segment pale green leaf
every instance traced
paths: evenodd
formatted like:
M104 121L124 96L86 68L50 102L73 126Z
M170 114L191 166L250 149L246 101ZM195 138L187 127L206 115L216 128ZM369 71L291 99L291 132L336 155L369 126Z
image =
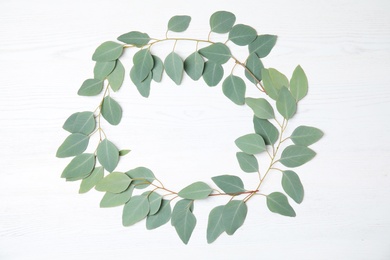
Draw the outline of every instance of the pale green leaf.
M116 61L97 61L94 67L94 78L98 80L104 80L114 69L116 65Z
M324 134L323 133L320 129L314 127L306 126L298 126L293 132L290 138L294 144L304 146L308 146L318 141L322 138Z
M143 167L137 167L137 168L127 171L126 174L133 180L132 185L133 185L138 189L142 189L148 187L155 179L155 177L153 173L150 169Z
M154 64L152 71L152 76L153 80L157 82L161 82L164 69L163 61L158 57L154 55L152 55Z
M237 229L241 227L243 224L245 220L247 213L247 206L243 200L234 200L230 201L224 206L222 214L222 220L224 227L225 230L228 235L233 235Z
M104 176L104 171L103 167L96 167L88 177L84 178L81 182L79 192L80 194L85 193L92 189Z
M95 79L88 79L84 81L77 94L81 96L94 96L100 94L103 89L103 84L104 86L103 80Z
M78 155L66 166L61 175L62 178L65 178L70 181L74 181L82 179L90 175L90 174L94 168L95 164L95 155L93 154L86 153Z
M149 50L150 49L143 49L139 51L133 56L133 63L134 65L132 69L134 72L138 81L142 81L141 82L147 78L153 68L154 64L153 63L153 58Z
M277 36L273 35L258 35L256 39L249 44L249 52L252 53L256 53L256 54L259 58L263 58L267 56L275 45L277 40Z
M297 216L294 210L290 205L286 196L283 194L279 192L275 192L268 195L266 200L267 206L271 212L277 213L286 216L293 217Z
M284 190L295 202L299 204L303 201L304 193L303 185L302 184L299 177L295 172L290 170L285 170L287 171L283 171L283 174L281 183Z
M146 78L142 82L138 77L138 75L136 71L135 67L133 67L130 72L130 77L132 81L141 95L146 98L149 97L150 93L150 89L152 77L152 73L149 73Z
M131 150L125 149L124 150L120 150L119 152L119 156L124 156L128 154Z
M290 83L290 89L293 96L298 102L300 100L307 95L308 91L308 81L305 73L303 69L298 65L295 69L292 76Z
M97 157L100 163L108 172L112 172L116 167L118 165L119 159L119 151L115 145L110 141L106 139L105 139L99 143L97 150Z
M122 220L123 227L124 226L130 226L140 221L146 217L149 211L149 204L147 196L143 195L138 195L130 198L130 199L125 205L123 209Z
M109 96L106 96L103 100L102 106L101 109L101 113L104 118L108 122L112 125L117 125L120 123L122 116L122 109L119 104L119 103Z
M180 56L176 53L172 52L165 58L164 63L165 70L168 76L178 85L181 83L183 75L184 68L184 64L183 61Z
M262 69L264 68L263 64L260 59L259 59L255 53L251 53L253 54L250 54L246 62L245 77L246 75L247 79L255 84L258 84L262 79Z
M243 181L238 176L230 175L222 175L218 176L212 177L212 179L217 186L223 191L228 194L237 194L245 191Z
M148 198L150 210L148 214L150 215L154 215L155 214L159 211L162 201L162 196L156 192L151 191L147 191L142 194L148 196Z
M245 172L249 173L253 172L257 172L259 169L258 162L255 156L247 154L243 152L237 152L236 155L237 159L239 163L240 168Z
M177 203L176 204L172 212L171 220L171 224L174 226L176 231L183 243L187 244L191 236L196 224L196 219L193 213L192 214L191 206L194 202L190 200L188 204L188 200L182 200Z
M129 201L132 195L134 188L133 184L132 186L131 184L128 189L120 193L114 193L106 192L102 199L100 203L100 207L102 208L106 208L119 206L123 205Z
M210 243L214 242L225 230L222 219L222 215L224 207L224 205L220 205L222 206L218 206L211 210L209 215L207 229L207 242Z
M211 61L207 61L204 65L203 78L207 85L211 87L215 86L220 82L223 77L224 71L222 65L216 63Z
M240 46L244 46L249 44L254 41L257 37L257 33L255 29L247 25L242 24L238 24L234 26L233 27L229 33L229 40L236 44Z
M227 62L231 57L231 53L230 50L225 44L221 43L214 43L210 45L199 50L199 53L203 56L209 60L219 64L223 64Z
M284 149L281 155L281 159L279 160L284 166L294 168L292 167L297 167L302 165L314 158L316 154L313 150L304 146L292 145L290 145Z
M117 60L116 65L114 69L111 74L107 77L110 87L111 85L112 90L116 92L117 91L120 89L123 83L125 74L125 69L123 65L120 61L121 60Z
M56 157L61 158L69 157L78 155L84 152L88 146L89 140L89 136L83 134L77 133L75 133L68 136L57 150Z
M219 33L228 33L232 28L236 20L236 18L234 14L230 12L224 11L217 11L211 15L209 23L210 23L210 27L212 32Z
M157 213L153 215L148 214L146 221L146 228L149 230L155 229L169 222L169 221L171 217L171 211L170 200L167 200L163 199L161 203L161 206Z
M262 98L256 98L258 99L252 98L245 98L245 102L253 111L256 117L263 119L270 119L275 117L274 111L271 105L266 99Z
M196 182L186 187L179 191L178 196L182 197L182 198L195 200L198 199L204 199L208 197L212 192L212 190L206 183L202 182Z
M279 132L277 128L271 123L267 120L265 119L261 119L254 116L253 120L255 132L263 137L264 140L266 145L271 145L275 144L279 137Z
M191 17L186 15L176 15L171 18L168 23L168 29L169 31L178 32L182 32L186 30L189 26L191 19Z
M224 81L222 87L224 95L230 99L233 102L238 105L242 105L245 104L245 98L246 86L244 81L239 77L232 74L231 73Z
M270 96L272 99L277 100L279 93L280 90L283 86L288 88L289 86L289 82L286 76L277 70L272 68L268 68L270 69L262 69L261 73L262 73L263 86L268 96Z
M117 38L118 40L128 44L134 45L137 47L141 47L149 43L150 39L149 35L147 33L143 33L138 31L131 31L131 32L124 34L123 34Z
M95 118L93 112L85 111L83 112L78 112L71 115L65 122L63 126L63 129L71 133L79 133L83 134L88 135L92 133L96 126L96 123Z
M120 172L112 172L98 182L95 188L96 190L101 191L113 193L120 193L124 191L129 187L132 180L125 174Z
M191 79L196 80L194 81L199 80L203 73L204 69L205 63L202 56L197 52L195 52L193 53L185 59L184 64L184 69Z
M123 45L112 41L108 41L103 43L95 50L95 51L92 57L93 61L112 61L117 59L122 55L123 49Z
M297 108L296 100L294 98L291 94L291 93L287 88L283 86L280 91L279 94L278 98L276 101L276 105L277 109L282 116L286 119L289 119L293 117L296 112Z
M182 215L186 214L186 211L191 211L192 213L194 206L194 202L193 200L185 199L180 199L175 205L172 212L171 223L172 226L175 226L177 223L182 217Z
M254 133L255 134L248 134L240 137L235 140L235 143L239 149L241 149L244 153L251 154L257 154L266 151L266 146L263 138L259 135Z

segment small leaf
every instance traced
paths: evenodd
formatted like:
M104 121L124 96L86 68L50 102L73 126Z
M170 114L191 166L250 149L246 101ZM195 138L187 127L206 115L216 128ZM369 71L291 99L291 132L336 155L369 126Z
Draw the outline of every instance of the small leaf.
M283 151L281 155L281 159L279 160L284 166L294 168L292 167L297 167L302 165L314 158L316 154L313 150L304 146L292 145L286 147Z
M71 115L65 122L63 126L63 129L71 133L80 133L86 135L88 135L92 133L96 126L96 123L93 112L86 111L84 112L78 112Z
M223 77L224 71L222 65L216 63L211 61L207 61L206 63L205 61L204 67L203 78L207 85L211 87L215 86L220 82Z
M154 64L153 63L153 58L149 50L148 49L144 49L139 51L133 56L133 63L134 65L132 69L134 72L138 81L142 81L141 82L147 78L153 68Z
M281 183L284 190L296 203L300 204L303 200L304 195L304 191L303 186L298 175L293 171L289 170L285 170L287 171L283 171L283 174Z
M222 219L222 215L224 207L223 205L219 206L218 206L211 210L209 216L208 220L207 233L207 241L209 244L215 241L225 230Z
M286 196L283 194L279 192L275 192L270 194L267 196L267 205L270 211L276 213L286 216L293 217L297 216L294 210L290 205Z
M97 61L94 68L94 78L98 80L104 80L114 69L116 65L116 61Z
M182 60L179 55L174 52L171 52L166 58L164 62L164 64L165 70L168 76L179 86L182 80L184 68L184 64Z
M264 140L266 145L271 145L275 144L279 137L279 132L277 128L271 123L267 120L265 119L261 119L254 116L253 120L255 132L263 137Z
M108 122L112 125L117 125L120 123L122 116L122 110L118 102L117 102L112 98L110 96L106 96L103 100L102 106L101 109L101 113L104 118Z
M247 134L236 139L235 142L238 148L239 148L244 152L248 154L257 154L266 151L266 146L264 140L260 135L256 134Z
M232 175L222 175L218 176L212 177L212 179L217 186L223 191L228 194L237 194L245 191L243 181L239 177Z
M120 193L124 191L129 187L132 180L125 174L120 172L112 172L105 177L96 185L95 189L99 191L103 191L113 193Z
M117 59L122 55L123 49L123 45L120 44L112 41L109 41L102 43L95 51L92 57L93 61L112 61Z
M228 235L233 235L238 228L242 226L245 220L247 213L247 206L244 201L240 200L234 200L230 201L224 206L222 214L222 220L224 227L225 230Z
M133 67L130 72L130 77L132 81L141 95L146 98L149 97L150 93L150 89L152 77L151 73L148 74L146 78L142 82L138 77L138 75L136 71L135 67Z
M245 104L245 98L246 86L244 81L239 77L231 74L224 80L222 87L224 95L230 99L233 102L238 105L242 105Z
M178 196L182 197L182 198L195 200L198 199L204 199L208 197L211 194L212 190L206 183L202 182L196 182L184 188L180 191L179 190Z
M191 79L196 80L194 81L199 80L203 73L205 63L202 57L198 52L195 52L193 53L185 59L184 64L184 69Z
M178 16L174 16L169 20L168 25L168 29L169 31L178 32L182 32L186 30L189 26L191 19L191 17L186 15L176 15Z
M79 155L72 159L72 160L66 167L62 173L61 178L65 178L70 181L74 181L85 178L85 177L89 176L93 169L94 169L95 163L95 158L94 154L85 153Z
M232 28L236 20L236 18L234 14L230 12L224 11L218 11L214 13L213 13L210 18L210 27L212 32L219 33L228 33Z
M187 244L189 240L196 225L196 219L194 215L190 209L190 206L186 207L182 207L182 204L186 203L187 202L182 200L177 203L176 204L172 212L171 223L175 228L177 233L182 241L183 241L183 243ZM179 202L185 202L180 204L179 203ZM190 204L193 204L192 200Z
M79 192L80 194L85 193L92 189L104 176L104 171L103 167L96 167L88 177L84 178L81 182Z
M283 86L288 88L289 86L289 82L286 76L284 75L280 72L275 69L271 68L267 69L262 69L261 73L262 73L263 86L268 96L270 96L272 99L277 100L279 95L280 90Z
M157 213L159 211L162 201L162 196L156 192L152 192L148 191L143 194L144 195L148 196L148 199L150 207L149 215L153 215Z
M113 91L118 91L121 87L124 81L125 69L123 65L120 61L121 60L117 60L116 65L114 69L111 74L107 77L109 83Z
M254 52L251 54L250 54L246 62L246 66L245 75L249 81L253 82L254 84L258 84L262 79L262 69L264 69L263 63L261 61ZM250 73L247 71L248 69L250 72Z
M259 58L263 58L267 56L275 45L277 40L277 36L273 35L259 35L254 41L249 44L249 52L252 53L256 53L256 54Z
M97 157L101 165L109 172L111 172L115 169L118 164L119 160L119 151L115 145L113 143L106 139L105 139L99 143L97 150Z
M294 98L291 94L291 93L287 88L283 86L280 91L279 94L278 98L276 101L276 105L277 109L282 116L286 119L289 119L293 117L296 112L297 108L296 100Z
M249 173L253 172L257 172L259 168L258 163L258 162L255 156L247 154L243 152L237 152L236 155L237 159L239 163L240 168L245 172Z
M293 132L290 138L294 144L304 146L308 146L318 141L322 138L324 134L323 133L320 129L314 127L306 126L298 126Z
M173 209L171 219L171 225L174 226L182 219L183 215L185 215L187 211L193 211L194 203L194 201L192 200L186 199L182 199L176 203Z
M214 43L210 45L199 50L199 53L203 56L209 60L219 64L223 64L227 62L231 57L231 53L230 50L225 44L221 43Z
M131 198L125 205L123 209L122 220L123 227L124 226L130 226L140 221L146 217L149 211L149 204L147 196L143 195L136 195L138 196L131 197Z
M84 81L77 94L81 96L94 96L100 94L103 89L103 80L95 79L88 79Z
M133 184L132 186L131 184L128 189L120 193L114 193L106 192L102 199L100 203L100 207L102 208L106 208L119 206L123 205L129 201L132 195L134 188Z
M118 40L123 42L127 44L131 44L136 46L137 47L141 47L149 43L150 39L149 35L147 33L143 33L138 31L132 31L128 33L122 35L117 38Z
M295 69L292 76L290 83L291 84L290 89L293 96L298 102L300 100L307 95L308 89L308 81L305 73L299 64Z
M233 27L229 33L229 40L236 44L240 46L244 46L249 44L254 41L257 37L257 33L255 29L247 25L242 24L238 24L234 26Z
M88 146L89 140L89 136L82 134L78 133L74 133L74 134L69 135L57 150L56 157L60 158L64 158L78 155L84 152Z
M153 215L148 214L146 221L146 228L149 230L155 229L165 224L170 221L171 215L171 211L170 200L167 200L163 199L161 203L161 206L157 213Z
M262 98L254 99L256 98L245 98L245 102L253 111L256 117L263 119L270 119L275 117L274 111L271 105L266 99Z
M155 177L153 173L150 169L143 167L139 167L134 169L133 169L126 172L127 175L133 180L132 185L134 185L136 189L143 189L149 186L155 179Z
M128 154L131 150L123 149L125 150L120 150L119 152L119 156L124 156Z
M153 60L154 65L152 71L152 76L153 80L157 82L161 82L162 78L162 75L164 70L164 66L162 60L158 57L152 54Z

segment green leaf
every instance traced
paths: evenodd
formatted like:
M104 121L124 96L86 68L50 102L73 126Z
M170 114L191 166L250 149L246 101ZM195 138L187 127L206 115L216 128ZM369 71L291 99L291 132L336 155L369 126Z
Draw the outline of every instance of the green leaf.
M119 151L115 145L113 143L106 139L105 139L99 143L97 150L97 157L101 165L109 172L111 172L115 169L118 164L119 160Z
M219 33L228 33L232 28L236 20L236 18L234 14L230 12L224 11L218 11L214 13L213 13L210 18L210 27L212 32Z
M130 77L132 81L141 95L146 98L149 97L150 93L150 89L152 77L152 73L149 73L146 78L142 82L138 77L138 75L136 71L135 67L133 67L130 72Z
M253 120L255 132L263 137L264 140L266 145L271 145L275 144L279 137L279 132L277 128L271 123L267 120L265 119L261 119L254 116Z
M83 134L88 135L92 133L96 126L96 123L93 112L86 111L84 112L78 112L71 115L65 122L63 126L63 129L71 133L79 133Z
M181 205L185 203L182 203L179 204L180 200L175 206L172 212L171 224L174 226L176 231L183 243L187 244L189 240L196 225L196 219L194 215L190 209L190 206L186 207L182 207Z
M104 80L114 69L116 65L116 61L97 61L94 68L94 78L98 80Z
M125 150L120 150L119 152L119 156L124 156L128 154L131 150L123 149Z
M279 192L275 192L270 194L267 196L267 205L270 211L276 213L286 216L293 217L297 216L294 210L290 205L286 196L283 194Z
M300 166L311 160L317 154L312 150L304 146L292 145L290 145L284 149L281 155L280 163L287 167L291 167L291 168Z
M85 153L83 154L77 155L66 167L62 173L61 178L65 178L70 181L74 181L82 179L90 175L90 174L94 168L95 164L95 158L94 154Z
M153 215L148 214L146 221L146 228L149 230L155 229L165 224L170 221L171 215L171 211L170 200L167 200L163 199L161 203L161 206L157 213Z
M130 226L140 221L146 217L149 211L149 204L147 196L143 195L139 195L135 196L130 198L130 199L125 205L123 209L122 222L123 226Z
M183 75L184 68L184 64L180 56L174 52L171 52L165 59L164 64L165 70L168 76L178 85L181 83Z
M222 175L218 176L212 177L212 179L217 186L223 191L228 194L237 194L245 191L243 181L238 176L230 175Z
M203 78L207 85L211 87L215 86L220 82L223 77L224 71L222 65L216 63L211 61L207 61L206 63L205 61L204 67Z
M305 73L303 69L298 65L295 69L292 76L290 83L291 84L290 89L293 96L298 102L300 100L307 95L308 91L308 81Z
M133 63L134 65L132 69L132 71L133 69L137 79L141 82L147 78L153 68L154 64L153 63L153 58L149 50L148 49L144 49L139 51L133 56Z
M247 25L242 24L238 24L234 26L233 27L229 33L229 40L236 44L236 45L243 46L247 45L254 41L257 37L257 33L255 29Z
M118 102L117 102L112 98L110 96L106 96L103 100L102 106L101 109L101 113L104 118L108 122L112 125L117 125L120 123L122 116L122 110Z
M149 35L147 33L143 33L138 31L131 31L131 32L124 34L123 34L117 38L120 41L129 44L134 45L137 47L141 47L149 43L150 39Z
M289 86L289 82L286 76L281 73L275 69L271 68L267 69L262 69L261 73L262 73L263 86L268 96L270 96L272 99L277 100L279 95L279 91L283 86L288 88Z
M285 170L287 171L283 171L283 174L281 183L284 190L296 203L300 204L303 200L304 195L304 191L303 186L298 175L293 171L289 170Z
M222 206L218 206L211 210L209 216L208 220L207 233L207 241L209 244L215 241L225 230L222 219L222 215L224 207L224 205L220 205Z
M245 104L245 98L246 86L244 81L239 77L231 74L224 80L222 87L224 95L230 99L233 102L238 105L242 105Z
M174 226L181 220L183 215L185 215L187 211L191 211L192 213L194 206L194 201L192 200L186 199L182 199L176 203L173 209L171 219L171 225Z
M162 201L162 196L156 192L152 192L148 191L142 194L148 196L148 199L150 207L149 215L153 215L157 213L159 211Z
M212 192L212 190L206 183L202 182L196 182L186 187L179 191L178 196L182 197L182 198L195 200L198 199L204 199L208 197Z
M221 43L214 43L210 45L199 50L199 53L203 56L209 60L219 64L223 64L227 62L231 57L231 53L230 50L225 44Z
M154 65L152 71L152 76L153 80L157 82L161 82L164 69L163 61L158 57L152 54L153 60Z
M79 192L80 194L85 193L91 190L104 176L104 171L103 167L96 167L88 177L84 178L81 182Z
M279 94L278 98L276 101L276 105L277 109L282 116L286 119L289 119L293 117L296 112L297 108L296 100L294 98L291 94L291 93L287 88L283 86L280 91Z
M153 173L150 169L143 167L140 167L133 169L126 172L127 175L133 180L132 184L138 189L143 189L149 186L155 179L155 177Z
M96 190L101 191L113 193L120 193L124 191L129 187L132 180L125 174L120 172L112 172L105 177L98 183L97 184L95 188Z
M259 58L263 58L267 56L275 45L277 40L277 36L273 35L259 35L254 41L249 44L249 52L252 53L256 53L256 54Z
M253 172L257 172L259 168L258 163L258 162L255 156L247 154L243 152L237 152L236 155L237 159L239 163L240 168L245 172L249 173Z
M112 41L108 41L103 43L95 50L95 51L92 57L93 61L112 61L117 59L122 55L123 49L123 45Z
M254 99L256 98L245 98L245 102L253 111L256 117L263 119L271 119L275 117L274 111L271 105L266 99L262 98Z
M128 189L120 193L114 193L106 192L102 199L100 203L100 207L102 208L106 208L119 206L123 205L129 201L132 195L134 188L133 184L132 186L131 184Z
M121 87L124 81L125 69L123 65L120 61L121 60L117 60L116 65L114 69L111 74L107 77L109 83L113 91L118 91Z
M78 155L84 152L88 146L89 140L89 136L82 134L78 133L74 133L74 134L69 135L57 150L56 157L60 158L64 158Z
M260 135L256 134L247 134L236 139L235 142L238 148L239 148L244 152L248 154L257 154L266 151L266 146L264 140Z
M103 80L95 79L88 79L84 81L77 94L81 96L94 96L100 94L103 89Z
M193 53L185 59L184 64L184 69L191 79L196 80L194 81L199 80L203 73L204 69L205 63L202 57L198 52L195 52Z
M168 25L168 29L169 31L178 32L182 32L186 30L189 26L191 19L191 17L186 15L176 15L178 16L174 16L169 20Z
M262 69L264 68L263 64L260 59L259 59L255 53L251 53L253 54L250 54L246 62L246 66L245 75L249 81L250 81L255 84L258 84L262 79ZM247 71L248 69L250 72L250 73Z
M222 214L222 220L224 227L225 230L228 235L233 235L238 228L242 226L245 220L247 213L247 206L243 200L233 200L231 201L230 201L224 206Z
M318 141L322 138L324 134L323 133L320 129L314 127L306 126L298 126L293 132L290 138L294 144L304 146L308 146Z

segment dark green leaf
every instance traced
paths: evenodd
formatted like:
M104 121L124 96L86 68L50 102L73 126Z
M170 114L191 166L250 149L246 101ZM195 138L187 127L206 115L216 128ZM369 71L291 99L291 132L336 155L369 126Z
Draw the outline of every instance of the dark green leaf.
M239 77L231 74L224 80L222 87L224 95L230 99L233 102L238 105L242 105L245 104L245 98L246 86L244 81Z
M257 154L266 151L266 146L264 140L260 135L256 134L249 134L236 138L235 143L239 149L240 148L244 153L251 154Z
M155 177L153 173L150 169L143 167L139 167L134 169L133 169L126 172L127 175L133 180L132 185L133 185L138 189L142 189L148 187L155 179Z
M63 126L63 129L71 133L79 133L83 134L88 135L92 133L96 126L96 123L95 118L93 112L86 111L84 112L78 112L71 115L65 122Z
M118 40L128 44L130 44L134 45L138 47L141 47L147 44L150 40L150 38L148 34L139 32L140 31L131 31L131 32L124 34L118 37Z
M171 225L174 226L182 219L182 216L186 214L186 211L191 211L192 213L194 206L194 200L182 199L176 203L173 209L172 214L171 221Z
M153 215L157 213L159 211L162 201L162 196L156 192L152 192L148 191L143 194L144 195L148 196L149 205L150 208L149 215Z
M231 53L230 50L225 44L221 43L214 43L210 45L199 50L199 53L203 56L209 60L219 64L223 64L227 62L231 57Z
M256 39L249 44L249 52L252 53L256 53L256 54L259 58L263 58L267 56L269 54L276 43L277 39L277 36L273 35L258 35Z
M314 127L306 126L298 126L293 132L291 136L291 139L294 144L304 146L308 146L318 141L322 138L324 134L323 133L320 129Z
M123 226L130 226L140 221L146 217L149 211L149 204L147 196L143 195L138 195L130 198L130 199L125 205L123 209L122 222Z
M104 61L106 62L97 61L94 68L94 78L98 80L104 80L114 69L116 65L116 61Z
M184 69L191 79L196 80L194 81L199 80L203 73L204 69L204 61L202 57L198 52L195 52L193 53L185 59L184 64Z
M253 111L256 117L263 119L270 119L275 117L274 112L274 111L271 105L266 99L262 98L254 99L256 98L245 98L245 102Z
M203 78L207 85L211 87L214 86L215 86L220 82L223 77L224 71L222 65L216 63L211 61L207 61L206 63L205 61L204 67Z
M152 71L152 76L153 80L157 82L161 82L164 69L164 66L162 60L158 57L154 55L152 55L154 64Z
M112 98L110 96L106 96L103 100L102 106L101 109L101 113L104 118L108 122L112 125L117 125L120 123L122 116L122 110L118 102L117 102Z
M223 191L228 194L237 194L245 191L243 182L239 177L232 175L222 175L218 176L212 177L212 179L217 186Z
M134 188L133 184L132 186L131 184L130 187L126 190L120 193L114 193L106 192L102 199L100 203L100 207L102 208L106 208L119 206L123 205L129 201L132 195Z
M97 150L97 157L100 163L108 172L112 172L116 167L118 165L119 159L119 151L115 145L113 143L106 139L105 139L99 143Z
M164 64L165 70L168 76L178 85L180 84L183 76L184 66L184 64L180 56L174 52L171 52L166 58L164 62Z
M271 68L267 69L263 69L261 73L262 73L263 86L268 96L270 96L272 99L277 100L279 93L280 90L283 86L288 88L289 84L287 77L275 69Z
M300 100L307 95L308 89L308 81L305 73L299 64L295 69L292 76L290 84L291 84L290 89L293 96L298 102Z
M183 243L187 244L189 240L196 225L196 219L194 215L190 209L190 207L182 208L178 209L177 206L179 202L175 205L175 206L172 212L172 215L171 222L180 238L183 242Z
M103 89L103 80L93 79L88 79L84 81L77 94L81 96L94 96L100 94Z
M244 201L240 200L234 200L230 201L224 206L222 214L222 220L224 227L225 230L228 235L233 235L238 228L242 226L245 220L247 213L247 206Z
M303 200L304 195L304 191L303 186L298 175L293 171L289 170L285 170L287 171L283 171L283 175L281 183L284 190L296 203L301 203Z
M207 233L207 242L210 243L214 242L225 230L222 219L222 215L224 207L223 205L219 206L218 206L211 210L209 216L208 220Z
M297 108L296 100L294 98L291 94L291 93L284 85L280 90L278 98L276 101L276 105L277 109L282 116L286 119L289 119L293 117L296 112Z
M247 154L243 152L237 152L236 155L240 167L243 171L248 173L253 172L257 172L259 168L258 163L258 162L255 156Z
M262 62L261 61L254 52L253 54L250 54L246 62L246 66L245 75L249 81L254 82L252 83L257 84L262 80L262 76L261 72L264 67ZM250 73L246 70L248 69L250 72Z
M178 196L182 197L182 198L195 200L198 199L204 199L208 197L211 194L212 190L206 183L202 182L196 182L184 188L180 191L179 190Z
M157 228L165 224L170 221L171 215L171 211L170 200L167 200L163 199L161 203L161 206L157 213L153 215L148 214L146 221L146 227L149 231L150 230Z
M117 59L122 55L123 49L123 45L120 44L112 41L109 41L102 43L95 51L92 57L93 61L112 61Z
M186 15L176 15L178 16L174 16L169 20L168 25L168 29L169 31L178 32L182 32L186 30L189 26L191 19L191 17Z
M152 73L149 73L147 77L142 82L138 77L138 75L136 71L135 67L133 67L130 72L130 77L132 81L137 88L137 89L142 96L147 98L150 94L150 89L152 77Z
M153 63L153 58L149 50L148 49L144 49L139 51L133 56L133 61L134 65L132 69L134 72L138 81L142 81L141 82L147 78L153 68L154 64Z
M292 167L297 167L302 165L311 160L317 154L312 150L304 146L292 145L290 145L284 149L281 155L281 159L279 160L284 166L294 168Z
M224 11L218 11L214 13L213 13L210 18L210 27L212 32L219 33L228 33L232 28L236 20L236 18L234 14L230 12Z
M293 217L297 216L294 210L290 205L286 196L283 194L279 192L275 192L270 194L267 196L267 205L270 211L276 213L286 216Z
M115 68L112 72L107 78L110 85L113 91L118 91L121 87L124 81L125 69L123 65L120 61L121 60L117 60Z
M238 24L234 26L233 27L229 33L229 40L236 44L240 46L244 46L249 44L254 41L257 37L257 33L255 29L247 25L242 24Z
M275 144L278 139L279 135L279 132L275 126L267 120L265 119L261 119L254 116L253 120L255 132L263 137L264 140L266 145L268 145Z
M92 189L104 176L104 171L103 167L96 167L88 177L84 178L81 182L79 192L80 194L85 193Z
M66 167L62 173L61 177L66 179L70 181L73 181L82 179L90 175L90 174L94 168L95 164L95 158L94 154L85 153L80 155L79 155L72 159L72 160Z
M96 190L101 191L113 193L120 193L128 189L132 180L125 174L120 172L112 172L105 177L98 183L97 184L95 188Z
M125 150L127 149L123 150L120 150L119 152L119 156L124 156L128 154L131 150Z
M89 136L83 134L77 133L75 133L68 136L58 149L56 155L56 157L61 158L69 157L78 155L84 152L88 146L89 140Z

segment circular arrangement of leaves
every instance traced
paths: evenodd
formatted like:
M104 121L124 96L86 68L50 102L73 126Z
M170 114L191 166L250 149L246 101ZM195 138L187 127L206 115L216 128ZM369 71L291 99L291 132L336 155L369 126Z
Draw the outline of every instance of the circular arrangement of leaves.
M61 177L69 181L81 180L79 193L84 193L94 188L105 193L100 203L100 207L110 207L123 206L122 222L124 226L130 226L146 218L146 228L150 230L160 227L170 221L182 241L187 244L196 225L194 210L194 202L214 196L224 196L228 198L226 204L217 206L211 210L208 218L207 235L207 243L212 243L224 232L229 235L234 234L243 224L247 214L247 202L257 195L264 196L269 211L294 218L296 214L285 194L278 191L267 194L262 193L263 182L272 171L281 172L281 188L296 203L301 203L304 196L303 186L297 173L289 169L303 165L315 156L315 152L308 147L319 140L323 135L322 131L314 127L302 125L296 128L287 138L285 132L289 120L296 114L298 102L308 94L308 82L304 71L300 66L296 67L290 80L275 68L265 68L261 60L270 53L277 41L277 36L265 34L259 35L254 28L243 24L235 24L236 18L232 12L218 11L210 16L210 29L207 39L180 38L168 36L169 32L179 33L185 31L189 26L192 17L184 15L176 15L169 20L165 38L161 39L152 38L146 33L132 31L117 37L121 43L110 41L102 43L95 51L92 58L96 62L93 73L94 77L83 82L77 93L82 96L93 96L102 95L97 108L93 111L85 111L72 114L64 123L63 129L71 133L59 147L56 156L60 158L74 157L63 171ZM119 150L115 144L109 140L102 126L102 118L112 125L118 125L122 118L122 107L111 95L120 89L124 80L125 68L119 59L126 49L137 49L133 56L133 65L129 74L132 82L143 97L149 97L152 81L161 82L164 73L179 86L185 73L194 81L202 78L209 87L217 86L223 79L222 93L236 105L247 105L253 112L254 132L237 138L234 143L241 150L235 154L239 165L244 173L257 173L258 180L252 189L246 189L240 176L230 175L220 175L211 178L217 189L202 181L194 182L177 192L166 188L150 169L141 166L124 172L115 171L121 157L129 153L129 150ZM260 98L246 97L246 81L233 73L238 66L244 70L246 80L265 96ZM195 42L195 51L183 60L176 51L176 44L181 41ZM163 42L173 42L173 49L163 60L154 53L151 48ZM232 47L247 46L249 54L245 61L238 60L231 52ZM269 157L268 167L264 172L260 172L256 154L267 153ZM93 135L98 139L98 145L93 153L85 152ZM226 42L216 42L211 40L212 33L228 34ZM229 75L224 77L224 64L233 59L234 65ZM278 164L283 165L286 169L279 168ZM270 101L275 101L275 106L271 105ZM289 140L292 144L284 145Z

